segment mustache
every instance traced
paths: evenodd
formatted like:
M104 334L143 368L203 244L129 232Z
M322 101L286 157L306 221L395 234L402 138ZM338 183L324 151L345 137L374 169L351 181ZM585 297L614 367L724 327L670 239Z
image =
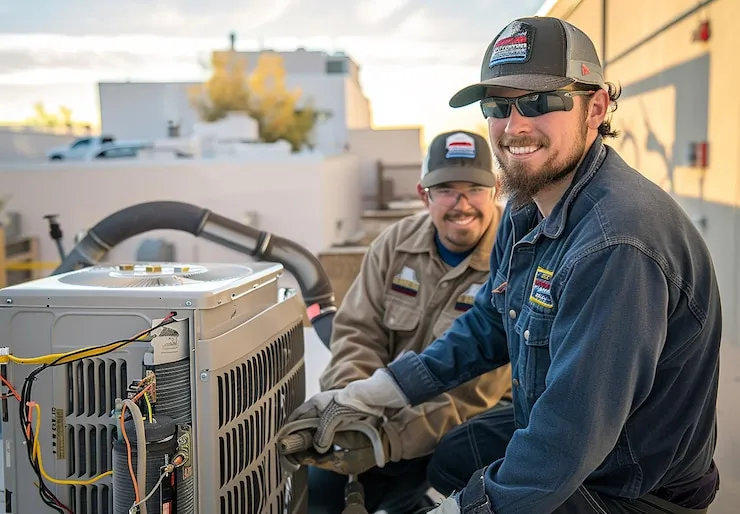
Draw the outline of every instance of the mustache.
M530 136L523 136L515 137L504 134L498 140L498 144L503 147L516 146L535 146L548 147L550 143L549 139L543 136L538 138Z
M481 218L482 214L476 210L469 211L452 211L448 213L443 218L448 221L453 221L464 218L470 217Z

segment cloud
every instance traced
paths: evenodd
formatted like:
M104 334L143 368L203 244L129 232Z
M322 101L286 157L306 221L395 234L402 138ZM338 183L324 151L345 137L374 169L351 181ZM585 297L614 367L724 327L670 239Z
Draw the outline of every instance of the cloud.
M125 2L102 2L90 0L76 0L74 9L68 9L68 3L55 0L38 0L32 4L13 2L0 19L0 33L32 33L108 35L148 34L175 37L192 37L221 38L226 44L228 32L234 30L242 37L254 39L284 37L304 38L326 33L332 37L349 36L380 36L393 34L403 22L420 11L426 12L426 19L434 24L431 30L416 29L416 34L426 40L437 40L441 37L465 39L491 38L510 18L534 13L544 0L465 0L465 8L448 0L358 0L354 2L339 0L274 0L258 3L241 0L160 0L154 3L147 0L129 0Z
M88 75L99 73L109 78L118 70L119 78L141 78L144 70L153 70L156 77L147 75L148 79L175 80L194 80L202 78L201 62L207 62L211 50L223 47L220 40L205 38L188 38L153 36L73 36L38 34L0 35L0 82L7 82L9 76L13 75L12 83L18 83L18 73L36 70L51 73L61 70L80 69ZM404 34L366 37L316 37L300 41L306 48L347 52L364 70L379 67L396 67L413 68L443 64L458 66L478 66L486 42L464 42L454 43L417 41L408 28ZM299 40L291 39L269 39L265 41L266 47L278 50L294 50ZM173 68L189 71L190 75L173 77L171 73ZM257 42L252 42L241 46L257 49Z
M198 62L206 62L212 50L227 48L229 31L237 34L237 50L293 50L298 47L329 52L344 51L360 65L363 87L381 124L427 124L440 130L444 118L453 115L455 120L478 119L475 109L451 110L446 106L451 92L477 78L483 53L490 40L513 18L534 13L544 0L465 0L464 4L447 0L275 0L259 3L236 0L128 0L124 2L74 0L75 9L69 9L70 2L39 0L31 2L0 1L0 110L5 117L23 114L34 99L47 99L51 103L68 103L83 116L91 118L96 109L93 92L97 81L197 81L206 77Z
M156 58L143 54L119 51L97 51L63 52L23 50L0 50L0 58L3 74L7 74L31 69L42 68L51 74L61 69L77 69L94 68L100 70L120 70L143 67L155 62ZM167 60L169 64L190 63L188 59L181 56L170 56Z
M409 4L410 0L356 0L355 11L360 20L365 23L371 24L376 24L382 22L404 7Z

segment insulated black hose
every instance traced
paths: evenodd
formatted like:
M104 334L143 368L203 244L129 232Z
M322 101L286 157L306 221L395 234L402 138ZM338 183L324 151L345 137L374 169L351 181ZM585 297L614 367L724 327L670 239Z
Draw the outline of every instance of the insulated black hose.
M73 249L51 275L60 274L96 264L114 247L129 238L152 230L163 229L180 230L198 236L208 218L210 211L186 203L165 201L138 204L120 210L102 220L89 230L85 236Z
M114 247L129 238L153 230L167 229L183 231L209 240L262 260L281 263L297 280L304 300L308 308L308 316L322 341L328 348L331 335L332 321L336 308L333 290L327 275L317 258L302 246L294 242L251 227L191 204L169 201L160 201L137 204L120 210L97 223L73 249L51 275L63 273L94 265L98 262Z

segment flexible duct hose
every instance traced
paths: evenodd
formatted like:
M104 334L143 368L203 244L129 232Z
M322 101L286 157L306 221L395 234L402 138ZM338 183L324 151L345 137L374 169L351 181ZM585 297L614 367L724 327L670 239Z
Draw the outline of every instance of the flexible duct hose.
M166 229L183 231L204 238L261 260L272 261L282 264L297 280L304 300L308 308L308 316L321 340L328 348L331 335L332 321L336 308L333 290L327 275L317 258L302 246L294 242L254 228L188 203L169 201L158 201L138 204L120 210L98 222L72 250L63 261L51 274L55 275L95 265L114 247L129 238L152 230Z

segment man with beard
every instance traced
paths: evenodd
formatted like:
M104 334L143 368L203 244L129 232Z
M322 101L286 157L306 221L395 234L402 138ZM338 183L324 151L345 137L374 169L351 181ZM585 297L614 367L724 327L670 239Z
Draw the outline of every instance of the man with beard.
M431 143L422 168L418 193L427 208L425 212L402 219L381 233L370 246L363 260L360 272L348 291L334 319L330 362L319 380L322 391L340 389L355 381L367 378L406 351L420 352L449 327L453 320L470 308L477 291L487 281L489 259L501 213L495 201L495 178L490 148L485 138L465 130L438 134ZM367 511L383 509L390 514L409 512L423 497L429 486L426 476L426 468L430 455L444 433L477 414L497 405L512 416L510 367L505 366L415 406L396 411L381 427L387 465L380 469L372 458L351 469L365 489ZM309 513L337 513L343 510L346 475L337 473L333 463L314 462L309 471Z
M430 466L430 483L449 496L434 513L704 513L713 500L720 480L713 459L716 437L716 405L722 317L718 286L708 248L685 212L667 193L628 165L604 140L615 135L608 120L619 96L617 88L606 82L593 43L581 30L557 18L537 17L513 21L489 45L483 59L480 81L459 91L449 102L454 108L478 102L487 122L504 192L510 196L491 256L489 280L476 296L473 308L456 320L448 331L422 352L409 352L363 381L354 382L330 397L312 398L294 416L321 415L313 442L317 448L345 423L415 405L500 366L511 364L515 430L504 453L499 452L499 416L487 412L450 431L439 444Z

